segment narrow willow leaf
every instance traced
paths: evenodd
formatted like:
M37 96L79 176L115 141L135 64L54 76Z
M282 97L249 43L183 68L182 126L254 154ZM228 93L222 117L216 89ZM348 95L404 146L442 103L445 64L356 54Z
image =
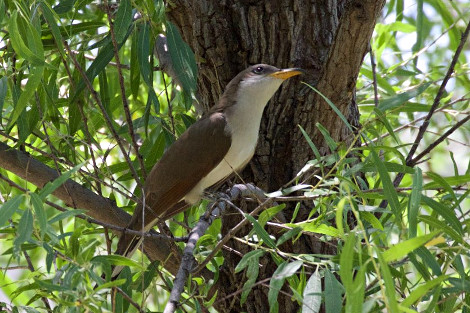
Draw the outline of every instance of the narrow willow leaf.
M263 228L269 220L270 220L277 214L284 209L286 205L285 204L282 204L275 206L265 210L259 215L258 220L258 221Z
M401 305L407 307L409 307L414 304L431 290L447 279L448 277L447 275L443 275L436 278L432 280L428 281L414 289L404 301L402 301Z
M470 182L470 175L460 175L447 177L443 177L435 173L431 172L427 172L426 175L434 181L426 184L425 188L429 188L429 186L433 186L433 188L442 188L449 194L453 197L456 202L457 198L455 194L452 186L463 185Z
M0 227L3 227L15 212L18 208L20 204L21 204L24 197L24 195L19 195L12 198L6 202L0 207Z
M44 66L36 66L31 68L31 71L28 77L28 80L25 86L23 91L22 91L12 114L9 122L7 128L11 128L18 119L27 105L29 101L33 95L41 81L44 69Z
M89 81L92 82L96 76L104 70L114 56L114 49L111 42L110 42L101 49L95 59L86 71L86 75ZM85 81L81 78L73 95L70 102L75 102L78 96L83 90L85 87ZM132 31L133 27L130 27L125 37L121 43L118 43L118 50L120 49L125 41Z
M337 148L337 144L336 143L331 137L328 131L324 126L319 123L316 123L316 126L322 134L331 152L335 152Z
M375 229L384 230L384 228L383 226L377 217L373 214L369 212L361 212L360 214L361 218L370 223Z
M444 218L448 225L452 227L458 234L462 235L463 231L462 230L462 225L459 220L451 209L447 207L443 204L423 195L421 198L422 204L424 204L428 206L437 213Z
M384 190L384 194L394 214L397 219L401 219L400 204L398 199L398 195L393 184L389 175L386 168L374 149L371 149L370 151L375 165L380 176Z
M13 48L21 57L30 62L34 65L40 67L44 66L44 53L42 45L41 40L37 31L28 21L24 21L26 25L26 29L23 30L29 38L28 40L31 44L27 46L18 28L18 12L14 11L11 15L9 23L9 32Z
M166 33L168 48L174 70L177 77L185 91L190 94L195 92L197 87L197 66L194 54L189 46L184 41L175 25L170 22L166 22Z
M129 28L132 22L132 6L130 0L121 0L119 6L114 24L114 28L115 36L117 43L122 43L125 38Z
M14 240L14 244L17 248L19 250L20 245L31 238L31 235L33 231L33 218L32 213L30 209L26 209L23 213L21 218L18 224L17 231L18 235L16 239Z
M346 118L336 106L324 95L318 90L312 86L308 84L303 82L306 85L313 90L322 97L333 110L348 128L352 133L353 130L350 124Z
M389 135L394 139L397 144L400 144L400 142L397 137L394 130L389 121L385 115L383 111L379 110L379 109L374 107L374 111L377 116L382 124L384 125L387 130Z
M341 312L342 306L342 294L344 293L344 289L342 285L338 282L335 276L326 268L324 272L325 289L324 293L325 299L325 307L326 313L336 313Z
M393 97L381 100L378 108L383 111L386 111L397 107L405 103L409 100L423 93L432 83L433 82L429 82L421 85L416 88L410 90L394 96Z
M286 261L280 264L274 273L270 281L270 285L268 293L268 300L270 308L270 312L277 312L278 308L277 297L284 283L285 279L295 274L295 272L299 269L303 262L299 260L290 263Z
M438 276L442 275L442 271L441 270L440 265L433 254L424 246L421 246L414 251L415 254L419 256L426 266L427 269L431 269L433 274L433 275Z
M398 313L400 312L397 301L395 293L395 286L390 269L385 259L380 251L377 251L377 257L379 261L380 267L380 271L384 282L385 288L385 296L387 312L394 313ZM413 238L412 240L417 238Z
M59 27L56 22L60 19L53 10L52 10L47 2L40 2L40 7L43 14L51 30L53 36L55 40L55 43L58 49L58 52L63 56L61 57L66 58L64 54L65 50L63 45L61 32Z
M346 290L351 290L353 286L353 273L354 275L353 269L354 247L356 243L356 238L354 233L351 231L347 237L340 255L340 269L339 273L343 284Z
M302 313L315 313L319 312L321 305L322 300L321 287L322 289L321 282L321 278L319 274L317 269L311 276L307 282L303 295Z
M138 47L137 45L138 41L138 37L135 33L132 37L131 53L130 62L130 78L131 92L134 99L138 99L137 98L139 94L140 80L140 75L141 75L139 66L138 51Z
M145 269L140 263L120 255L99 255L94 257L93 257L90 262L94 264L109 264L117 266L127 266L134 267L140 270L145 270Z
M59 213L48 221L49 224L54 224L54 223L62 220L67 218L82 214L87 212L85 210L81 210L75 209L76 210L71 210Z
M0 120L1 120L3 113L3 108L5 99L7 94L8 88L8 80L7 76L3 76L0 80Z
M290 230L282 235L277 241L276 244L276 246L280 246L281 245L285 242L293 237L297 236L302 230L300 227L295 227Z
M251 216L245 213L245 217L253 224L254 230L257 234L263 241L263 242L271 248L275 249L276 247L275 243L273 240L262 226L258 223L258 221Z
M387 250L382 254L384 261L388 263L392 261L398 260L404 257L409 253L413 251L419 247L424 245L430 240L440 233L440 230L428 234L412 238L405 241L399 243L393 246Z
M247 267L248 263L248 261L252 258L259 260L260 257L265 254L265 251L260 249L256 250L254 250L249 252L245 254L239 262L235 269L235 273L237 273L241 271Z
M321 158L320 152L319 151L311 139L306 132L302 127L303 126L298 125L304 137L309 145L315 156L317 160L320 160Z
M47 218L43 205L43 200L35 193L30 193L31 202L35 212L36 220L37 220L40 232L41 238L43 238L47 228Z
M324 224L319 224L316 222L300 222L302 223L291 224L287 224L288 226L295 227L299 227L304 231L306 231L314 233L324 234L330 236L337 237L341 237L342 233L341 231L336 228L335 227Z
M146 84L148 88L148 99L154 106L156 114L160 113L160 105L157 97L153 88L151 74L151 65L149 61L149 56L151 53L149 42L150 44L150 28L147 23L143 23L138 26L137 43L137 55L139 63L139 69L143 79Z
M409 238L415 237L417 232L417 220L421 199L423 179L422 176L422 172L420 168L416 166L415 173L413 177L413 181L412 190L409 200L408 205L408 216L409 228L408 232L409 234Z
M58 14L64 14L68 12L73 8L76 1L77 0L61 0L63 1L59 1L58 4L52 9Z
M363 311L364 298L365 290L365 278L366 266L362 265L359 269L355 275L354 281L351 289L347 291L346 308L346 312L354 313Z
M117 280L110 281L97 286L96 290L95 288L94 291L94 292L98 292L100 290L114 287L119 286L120 286L126 282L126 279L115 279Z
M43 188L38 194L41 199L44 200L46 196L47 196L53 192L63 184L70 178L72 174L79 170L83 165L84 164L79 164L70 170L64 173L53 181L46 184Z
M259 254L254 254L253 257L252 257L248 259L246 275L247 279L243 286L243 289L240 302L245 303L247 298L253 287L258 277L260 267L259 264L259 257L263 254L257 253Z

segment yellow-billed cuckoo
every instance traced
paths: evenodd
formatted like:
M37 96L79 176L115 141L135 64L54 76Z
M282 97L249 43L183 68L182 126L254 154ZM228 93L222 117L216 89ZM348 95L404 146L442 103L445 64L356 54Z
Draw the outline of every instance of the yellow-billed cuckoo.
M177 141L172 144L153 168L145 182L143 203L147 209L142 210L143 205L138 205L134 213L128 228L143 232L150 230L157 222L165 220L182 211L190 205L199 201L205 189L227 178L233 173L242 169L250 160L254 153L258 138L260 123L265 106L284 80L303 72L298 68L280 69L266 64L259 64L250 67L240 73L230 81L218 103L206 114L186 130ZM134 252L139 242L135 235L124 232L118 243L117 254L129 256Z

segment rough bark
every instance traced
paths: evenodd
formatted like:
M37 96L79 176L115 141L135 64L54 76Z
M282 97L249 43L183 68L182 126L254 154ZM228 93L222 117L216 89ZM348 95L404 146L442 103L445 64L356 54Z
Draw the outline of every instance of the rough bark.
M231 78L250 64L266 63L281 67L300 67L307 71L302 80L315 87L333 102L353 126L358 126L358 111L354 100L355 84L363 58L368 50L369 41L377 18L384 4L385 0L314 1L310 0L242 1L198 0L190 1L176 0L170 2L169 19L178 26L185 40L195 52L199 68L199 95L203 103L209 106L214 104ZM322 135L315 125L320 122L329 132L334 140L350 144L354 137L337 115L321 97L296 79L283 86L267 107L262 122L259 142L255 156L242 176L245 181L253 182L259 187L267 191L276 190L291 179L313 155L300 132L299 124L305 129L323 155L329 152ZM216 307L222 312L269 312L267 299L268 287L256 286L244 305L240 306L239 299L228 296L243 287L243 273L236 275L233 271L240 258L237 254L225 253L225 263L217 285L218 299L225 299ZM335 253L334 245L327 246L311 237L300 241L298 245L287 249L303 253ZM279 312L295 312L299 307L290 297L279 296ZM275 268L274 263L268 258L263 259L258 280L269 278ZM229 246L244 255L249 249L234 240ZM223 220L223 233L238 221L234 216Z

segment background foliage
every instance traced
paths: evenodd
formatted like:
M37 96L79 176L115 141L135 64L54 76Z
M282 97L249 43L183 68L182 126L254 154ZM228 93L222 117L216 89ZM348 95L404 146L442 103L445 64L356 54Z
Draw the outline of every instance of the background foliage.
M294 189L303 191L302 196L277 198L279 204L252 220L253 232L243 239L255 249L243 257L237 268L248 277L240 296L246 297L254 284L265 284L270 290L269 299L274 312L280 287L287 282L294 300L303 304L303 312L316 312L320 300L328 312L470 312L469 244L470 204L468 187L470 179L469 44L465 44L448 82L445 77L470 18L470 5L465 1L396 1L388 2L371 41L372 56L367 55L357 85L357 101L361 114L360 147L348 147L330 140L331 155L321 157L308 137L302 144L310 145L318 157L306 165L319 177L316 186L303 186L304 173L299 173ZM41 161L96 192L115 201L118 206L131 209L140 192L141 180L165 150L195 119L190 96L195 87L195 65L192 54L182 42L174 27L165 20L162 1L119 1L108 14L114 22L111 36L106 5L87 1L0 1L1 48L0 89L0 138L10 146L26 151ZM162 310L173 278L157 264L148 265L142 256L137 263L128 261L127 279L105 284L99 276L117 261L108 255L114 250L107 230L84 219L80 210L74 210L49 194L61 183L56 181L42 190L0 168L0 223L2 304L7 310L33 312L52 311L111 311L110 291L113 283L133 298L132 305L119 294L115 311L137 311L146 302L150 310ZM306 222L278 224L288 230L276 243L262 227L279 223L272 218L286 200L310 200L312 211ZM300 235L313 233L339 247L337 256L283 254L281 244ZM162 32L167 34L171 54L182 88L177 88L158 68L159 61L152 55L155 38ZM214 299L205 298L211 283L195 277L184 293L185 311L199 311L201 306L210 307ZM220 222L215 222L199 243L196 257L201 260L210 253L219 239ZM184 236L188 231L179 222L192 226L205 207L200 206L168 223L175 236ZM269 282L257 281L258 258L270 254L279 268ZM223 260L217 253L208 268L216 273ZM419 129L428 115L429 123L421 139ZM355 225L346 224L346 214L353 214L357 221ZM328 129L321 130L328 140ZM446 85L438 97L443 81ZM359 162L350 155L361 156ZM114 51L119 47L118 60Z

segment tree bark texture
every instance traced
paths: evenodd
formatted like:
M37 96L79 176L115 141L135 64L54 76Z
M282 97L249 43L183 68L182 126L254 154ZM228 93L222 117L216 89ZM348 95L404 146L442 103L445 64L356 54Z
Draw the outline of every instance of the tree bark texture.
M166 15L179 28L184 40L188 43L195 53L199 68L198 79L199 97L206 108L215 104L222 93L225 86L236 74L251 64L266 63L282 68L289 67L300 67L306 71L301 80L315 87L335 104L352 126L359 126L359 113L354 100L356 80L377 19L384 5L385 0L346 0L340 1L286 0L268 1L174 0L168 2L169 10ZM297 79L292 79L281 87L266 109L261 124L260 136L255 156L242 175L245 182L252 182L265 191L275 191L293 178L306 162L314 157L298 126L302 126L323 155L328 154L329 150L322 135L316 126L318 122L327 129L334 140L348 144L353 142L354 136L338 116L320 96ZM223 312L269 312L267 297L269 284L262 284L255 287L244 305L240 305L239 296L229 296L241 289L245 280L244 273L234 274L234 268L241 258L237 254L226 252L224 265L217 286L219 300L217 309ZM326 245L312 237L298 241L297 246L285 248L300 253L335 253L334 244ZM258 281L271 277L276 267L270 257L260 260L261 266ZM300 309L291 297L279 295L279 312L295 312ZM235 213L223 220L223 235L234 225L240 221ZM251 249L234 240L228 245L243 255ZM289 209L284 211L289 218Z

